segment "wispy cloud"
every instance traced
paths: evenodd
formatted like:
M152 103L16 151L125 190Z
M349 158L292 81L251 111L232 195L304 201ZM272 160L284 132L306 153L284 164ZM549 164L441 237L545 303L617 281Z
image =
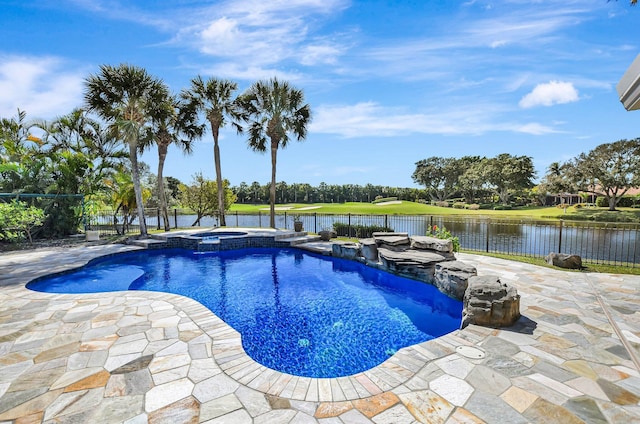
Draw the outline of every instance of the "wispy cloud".
M53 57L11 56L0 56L0 116L15 116L18 108L27 112L30 117L49 119L61 113L65 113L82 104L82 82L86 74L85 70L72 69L70 65L64 63L61 59Z
M407 113L402 110L385 107L373 102L364 102L352 105L326 105L317 107L314 111L315 115L310 128L310 132L332 134L347 138L372 137L396 137L414 134L463 135L478 135L493 131L523 133L534 135L539 135L560 132L552 127L538 123L527 123L501 122L501 109L494 105L486 104L481 107L477 105L469 106L462 106L430 113Z
M523 97L519 103L519 106L523 108L529 108L539 106L551 106L557 104L562 104L574 102L579 100L578 90L569 82L551 81L547 83L538 84L532 91Z

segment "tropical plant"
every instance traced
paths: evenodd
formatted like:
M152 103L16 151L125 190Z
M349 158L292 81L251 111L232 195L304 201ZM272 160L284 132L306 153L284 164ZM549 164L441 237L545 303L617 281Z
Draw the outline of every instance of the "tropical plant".
M197 117L196 111L188 105L180 102L177 97L171 95L165 84L161 84L152 93L153 97L149 112L151 124L146 130L142 143L145 148L153 144L157 146L158 156L157 189L159 207L163 221L164 231L170 231L170 224L168 214L168 207L164 184L163 171L169 145L174 145L187 154L192 153L192 144L195 139L201 137L204 129L203 125L198 125L196 121Z
M311 119L311 110L309 105L304 102L304 92L293 87L287 82L282 82L274 78L267 81L259 81L253 84L238 100L241 117L247 124L248 142L249 147L255 151L264 152L269 148L271 155L270 215L270 227L275 228L276 169L277 165L277 149L286 147L292 136L299 141L305 140L307 133L307 128Z
M116 231L120 234L126 234L129 226L136 216L132 212L139 209L137 205L137 196L135 190L135 186L131 174L122 170L113 175L113 177L106 182L111 194L111 200L114 212L113 217L113 221ZM151 195L151 190L141 185L140 188L142 200L144 203ZM124 215L122 226L118 227L119 223L117 217L120 212ZM145 224L143 216L138 215L140 226ZM140 161L141 168L147 165Z
M141 235L147 235L147 231L144 216L144 208L142 192L138 170L138 156L139 143L145 127L150 123L150 112L155 93L163 89L163 83L156 78L149 75L145 69L127 64L122 64L116 67L108 65L102 65L98 74L89 76L85 81L86 87L84 97L88 109L107 121L110 126L128 147L131 164L132 180L134 187Z
M440 239L449 240L452 242L453 250L454 252L458 252L460 248L460 244L458 236L453 236L452 233L443 226L434 225L427 230L426 235L432 237Z
M230 118L232 125L241 133L241 128L236 122L237 116L235 99L231 98L237 89L237 83L228 80L213 78L204 81L200 75L191 81L191 86L189 90L183 90L181 96L187 104L189 109L199 113L203 113L210 125L214 142L214 162L215 168L219 210L219 222L221 226L226 226L225 211L226 207L224 194L219 143L219 130L226 125L226 119Z

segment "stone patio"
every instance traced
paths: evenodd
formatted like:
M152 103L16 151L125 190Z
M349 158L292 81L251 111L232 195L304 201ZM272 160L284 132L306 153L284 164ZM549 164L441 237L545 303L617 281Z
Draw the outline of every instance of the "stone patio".
M243 352L239 334L199 303L178 295L137 291L79 295L55 295L29 291L24 284L38 276L74 268L96 257L138 248L121 245L86 246L1 254L0 259L0 423L68 422L75 423L343 423L640 423L640 276L575 273L545 268L476 255L458 254L458 258L477 267L478 275L494 274L516 287L521 296L521 320L512 328L497 330L472 325L432 341L400 350L386 362L364 373L336 379L310 379L279 373L254 362Z

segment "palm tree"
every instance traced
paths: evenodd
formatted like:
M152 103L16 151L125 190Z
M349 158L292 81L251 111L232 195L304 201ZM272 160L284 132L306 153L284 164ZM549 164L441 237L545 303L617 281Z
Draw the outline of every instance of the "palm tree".
M99 74L91 75L85 80L86 87L84 98L89 110L94 112L109 123L111 127L123 140L128 145L132 176L140 225L140 234L146 236L147 232L144 214L144 207L138 165L137 155L139 147L139 142L145 126L149 124L149 112L154 92L161 90L162 82L156 78L149 75L145 69L127 64L122 64L116 67L108 65L101 65Z
M191 81L191 88L188 90L183 90L181 96L191 109L195 109L199 113L203 113L210 124L214 142L214 158L218 196L219 222L221 226L226 226L225 211L226 208L221 167L219 140L219 131L226 123L225 117L230 117L232 125L241 133L241 128L236 122L237 117L236 108L236 104L232 96L237 87L236 83L228 80L213 78L204 81L201 76L198 76Z
M304 95L303 91L290 86L288 82L282 82L274 78L267 81L259 81L253 84L246 93L241 96L238 101L241 112L241 117L248 125L248 143L250 148L256 151L263 152L267 151L267 138L269 139L272 165L270 192L270 226L275 229L276 166L277 162L277 152L280 147L284 148L290 140L290 133L299 141L305 140L307 133L307 127L311 119L310 105L304 103Z
M167 86L163 84L154 92L149 113L151 121L151 126L147 128L142 145L147 148L153 144L157 144L158 156L157 187L160 209L165 231L170 231L167 202L164 184L163 169L168 151L169 145L174 144L186 154L192 153L192 142L203 135L204 126L196 124L197 113L180 102L176 97L171 95Z

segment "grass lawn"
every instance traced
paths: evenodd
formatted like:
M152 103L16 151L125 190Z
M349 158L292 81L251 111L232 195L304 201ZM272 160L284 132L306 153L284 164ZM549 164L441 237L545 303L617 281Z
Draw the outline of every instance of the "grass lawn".
M557 207L525 207L512 210L470 210L441 207L405 201L395 203L385 204L378 204L354 202L338 203L292 204L276 205L277 213L288 213L311 214L315 212L329 214L387 214L410 215L453 215L520 219L524 218L537 219L558 219L594 221L640 222L640 209L623 208L618 212L609 212L604 208L585 208L577 209L570 207L565 210ZM231 206L230 214L236 211L247 213L269 213L269 205L257 205L235 204Z

